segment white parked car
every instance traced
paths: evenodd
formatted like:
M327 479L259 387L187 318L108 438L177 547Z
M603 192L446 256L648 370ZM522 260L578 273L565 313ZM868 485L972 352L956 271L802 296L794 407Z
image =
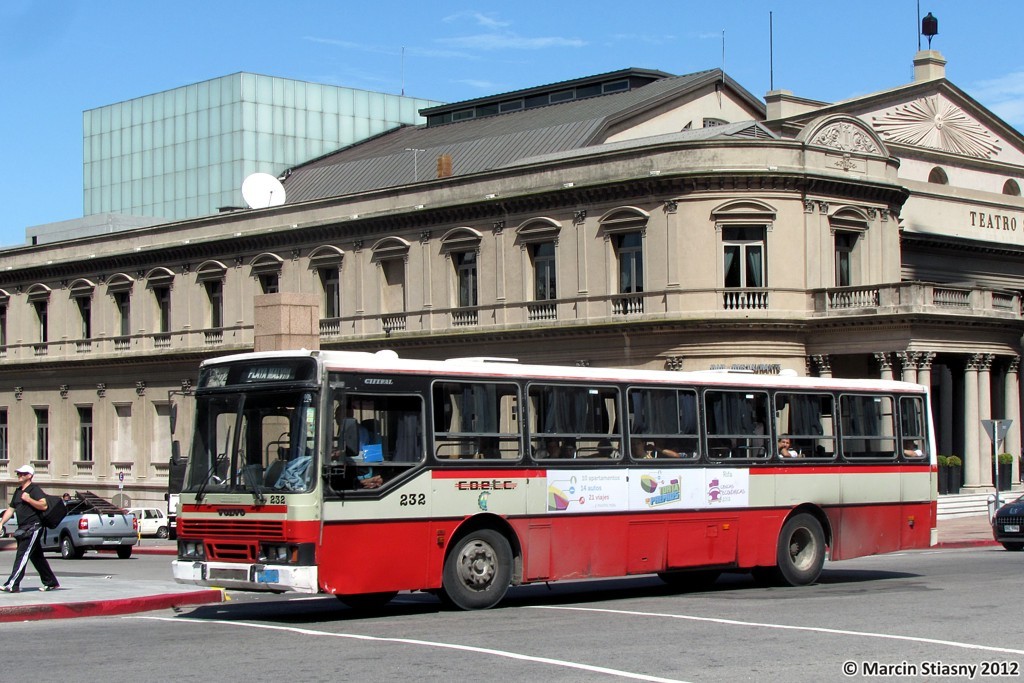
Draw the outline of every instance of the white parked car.
M159 508L150 508L129 508L127 512L133 515L139 522L139 526L142 536L155 536L159 538L168 538L169 534L169 524L165 512Z

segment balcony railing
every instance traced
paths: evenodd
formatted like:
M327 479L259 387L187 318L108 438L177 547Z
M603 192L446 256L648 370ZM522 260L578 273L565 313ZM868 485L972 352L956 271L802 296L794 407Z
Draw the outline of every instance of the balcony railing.
M925 282L904 282L866 287L849 287L811 291L815 315L845 315L923 313L984 317L1023 317L1021 297L1015 293L977 288L965 288Z
M557 320L557 305L551 302L527 303L528 321L534 321Z
M479 311L475 309L470 310L462 309L458 309L451 312L451 323L453 327L474 326L478 325L479 319Z
M612 313L617 316L624 315L634 315L643 314L645 310L643 293L617 296L612 299Z
M406 315L404 314L397 315L383 316L381 321L384 332L389 334L393 332L402 331L406 330Z
M207 345L219 345L223 344L224 337L224 333L223 329L216 329L212 330L208 330L204 331L204 343Z
M127 351L131 349L131 337L115 337L113 341L114 350L118 352Z
M746 289L726 289L722 291L724 310L752 310L767 309L769 305L768 289Z

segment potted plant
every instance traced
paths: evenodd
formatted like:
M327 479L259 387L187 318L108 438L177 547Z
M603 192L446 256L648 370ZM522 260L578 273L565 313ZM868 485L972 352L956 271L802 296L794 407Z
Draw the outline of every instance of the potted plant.
M994 473L998 472L998 491L1006 491L1010 490L1012 482L1012 468L1013 456L1009 453L999 453L994 464Z
M948 460L947 456L940 455L937 457L938 465L938 492L940 495L949 493L948 480Z
M962 460L958 457L954 455L947 457L947 491L951 494L958 494L961 486Z

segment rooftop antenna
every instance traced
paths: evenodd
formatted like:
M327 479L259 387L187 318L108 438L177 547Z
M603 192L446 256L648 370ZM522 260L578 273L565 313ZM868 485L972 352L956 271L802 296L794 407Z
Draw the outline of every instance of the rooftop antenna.
M404 96L404 60L405 50L404 45L401 49L401 96Z
M773 70L773 14L770 10L769 15L769 28L770 50L770 57L769 61L770 69L770 84L769 91L774 91Z

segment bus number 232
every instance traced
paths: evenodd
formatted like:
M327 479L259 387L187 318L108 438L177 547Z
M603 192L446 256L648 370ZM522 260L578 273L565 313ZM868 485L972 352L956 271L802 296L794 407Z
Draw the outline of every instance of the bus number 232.
M409 506L426 505L426 496L423 492L418 494L402 494L400 497L400 506Z

